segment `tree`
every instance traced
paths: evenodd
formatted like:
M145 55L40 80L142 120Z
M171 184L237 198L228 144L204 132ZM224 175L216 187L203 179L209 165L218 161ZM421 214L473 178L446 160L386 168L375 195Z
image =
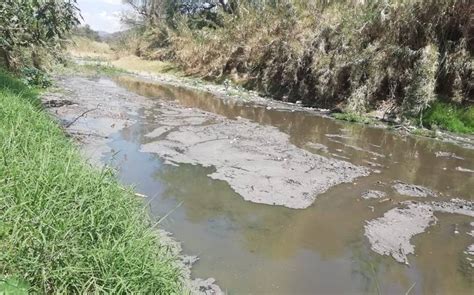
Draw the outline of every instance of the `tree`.
M99 33L91 28L90 25L86 24L87 25L75 27L73 31L72 30L73 35L87 38L91 40L97 41L100 42L101 40Z
M69 31L79 24L79 10L77 6L76 0L2 0L0 3L0 57L2 57L7 68L12 68L12 56L16 50L23 48L28 48L32 49L32 54L33 64L37 67L36 52L36 48L39 47L50 49L58 45L60 41L64 39Z
M218 9L230 14L234 14L237 11L239 0L124 0L124 3L130 5L140 19L140 24L147 26L153 26L164 20L170 23L175 15L180 14L190 16L208 16L216 13ZM138 25L134 17L133 19L125 19L126 23Z

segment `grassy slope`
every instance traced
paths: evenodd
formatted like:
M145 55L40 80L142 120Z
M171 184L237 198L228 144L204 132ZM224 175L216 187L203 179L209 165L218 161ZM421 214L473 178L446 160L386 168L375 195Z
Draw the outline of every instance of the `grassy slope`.
M34 293L88 293L92 292L123 293L177 294L181 292L180 273L174 263L174 258L166 247L160 245L157 237L142 209L142 203L129 192L123 191L109 171L99 171L85 163L74 146L64 135L61 129L42 111L36 93L27 89L15 79L0 71L0 292L15 289L15 285L22 285Z

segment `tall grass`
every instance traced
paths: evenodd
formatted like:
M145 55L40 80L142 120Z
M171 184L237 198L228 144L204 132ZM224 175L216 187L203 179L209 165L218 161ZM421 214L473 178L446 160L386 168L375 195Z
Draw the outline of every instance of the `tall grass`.
M239 12L232 16L225 13L218 15L219 21L215 26L196 27L192 25L195 19L185 16L175 17L173 28L163 29L162 24L148 29L148 33L143 35L138 50L142 56L153 59L170 60L181 66L187 73L218 81L229 79L245 87L280 100L294 102L300 100L306 105L328 108L338 107L349 113L361 114L374 110L379 110L403 117L416 117L440 96L458 104L468 104L473 94L472 81L472 56L473 52L472 33L469 26L474 5L470 2L461 0L435 1L311 1L287 0L283 1L240 1Z
M150 222L142 208L143 204L128 191L123 190L108 170L99 171L85 163L74 146L64 135L61 129L42 110L36 92L30 90L9 75L0 71L0 293L26 290L30 293L105 293L177 294L182 292L181 274L175 263L175 258L168 247L160 244L157 234L151 229Z

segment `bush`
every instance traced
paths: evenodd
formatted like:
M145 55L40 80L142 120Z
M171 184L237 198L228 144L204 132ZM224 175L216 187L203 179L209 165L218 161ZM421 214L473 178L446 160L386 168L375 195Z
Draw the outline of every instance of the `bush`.
M52 81L48 74L45 72L36 68L32 67L25 67L21 69L22 82L23 80L24 84L30 87L46 88L52 85Z
M175 27L168 29L166 36L149 27L145 39L144 56L160 59L170 59L179 65L189 74L198 75L208 80L223 81L229 78L238 84L280 100L294 102L300 99L306 105L326 108L339 107L348 112L360 114L389 105L394 106L390 111L407 117L416 116L440 95L447 97L450 102L466 103L473 94L472 79L473 70L472 65L473 40L468 26L473 5L462 0L449 0L442 3L429 1L369 1L365 4L357 4L353 1L334 1L325 4L319 1L293 1L276 2L254 1L242 1L238 14L231 15L225 13L219 14L220 25L212 28L191 26L186 15L175 18Z
M422 121L424 126L430 128L434 128L438 127L454 132L472 134L474 134L474 107L471 106L467 107L463 107L451 104L445 103L437 102L430 106L424 114Z

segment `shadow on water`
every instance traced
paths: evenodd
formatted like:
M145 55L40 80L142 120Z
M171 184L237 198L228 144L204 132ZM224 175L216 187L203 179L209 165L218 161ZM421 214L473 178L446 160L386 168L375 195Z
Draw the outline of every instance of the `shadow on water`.
M400 180L433 188L444 195L440 198L459 197L473 200L474 174L457 171L457 167L474 169L474 151L428 139L400 136L386 130L342 123L305 112L272 110L250 104L221 100L207 93L148 83L130 78L120 78L115 82L131 91L159 100L173 100L185 107L192 107L231 118L242 117L263 124L275 126L289 135L293 144L324 156L338 157L359 165L370 166L381 172L359 179L353 184L341 184L320 195L312 207L302 210L246 202L223 181L213 180L207 176L214 169L188 165L173 166L164 164L162 160L154 155L140 152L140 146L150 141L145 135L159 126L153 113L159 109L144 110L137 116L138 122L115 135L109 144L114 150L114 162L124 183L135 185L138 191L152 197L150 204L152 216L163 216L182 202L181 206L165 220L164 227L175 234L176 238L183 242L185 252L200 256L201 260L193 269L194 275L202 277L215 277L220 285L231 294L347 294L361 293L403 294L415 283L411 293L469 293L473 285L462 268L460 255L469 243L469 219L461 216L439 215L440 222L427 233L415 238L417 256L410 256L411 267L404 266L387 257L383 257L372 252L364 236L364 221L379 217L405 198L392 191L389 184L394 180ZM391 200L385 202L361 200L360 195L369 188L386 191ZM436 151L452 152L465 160L435 156ZM456 224L460 226L462 234L454 237L452 227Z

